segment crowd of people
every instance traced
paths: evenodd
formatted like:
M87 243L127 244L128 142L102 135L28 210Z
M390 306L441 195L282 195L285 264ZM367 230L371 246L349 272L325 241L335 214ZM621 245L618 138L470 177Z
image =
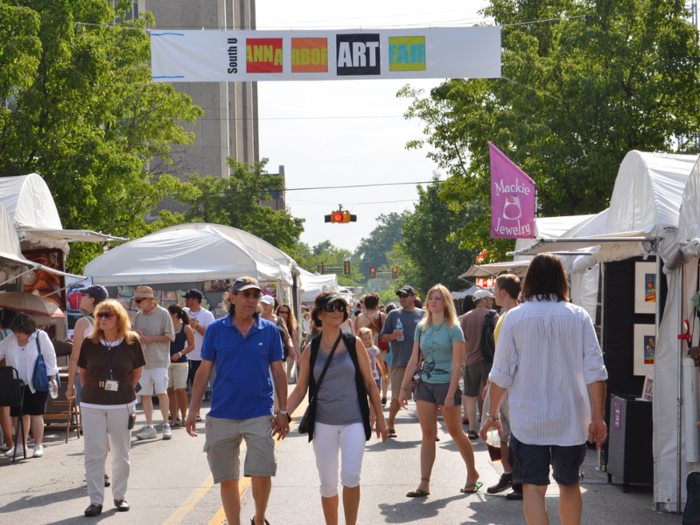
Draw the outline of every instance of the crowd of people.
M211 407L206 416L204 450L229 523L240 523L239 478L251 477L256 510L251 524L262 525L277 465L274 442L289 435L292 414L308 396L308 406L299 427L312 444L320 481L321 506L327 524L338 524L341 486L345 523L357 523L364 446L374 432L383 443L399 437L394 427L397 415L413 398L421 430L420 479L407 498L429 497L436 451L438 412L457 448L467 471L460 492L471 495L482 488L471 441L486 440L490 428L498 430L504 472L489 494L512 490L507 499L522 499L528 524L549 523L544 500L550 465L560 489L560 513L562 524L580 523L582 505L578 471L585 455L587 441L600 447L608 437L603 417L607 374L591 319L586 312L568 301L565 272L558 258L544 253L533 259L523 285L513 274L498 277L493 293L481 289L461 304L465 313L459 318L450 291L438 283L426 293L424 309L415 289L406 285L396 292L399 304L381 305L377 293L361 297L354 312L346 298L332 291L319 294L311 307L304 306L298 323L290 304L277 304L252 277L237 278L225 299L229 315L218 320L201 306L202 293L192 289L185 294L186 307L161 307L151 287L138 286L133 297L140 310L130 324L126 310L99 285L82 289L84 317L76 323L67 396L80 402L85 440L85 467L90 503L84 515L97 516L103 511L105 487L111 486L116 511L128 511L129 450L138 392L147 424L136 433L137 440L156 439L152 396L157 395L162 419L161 438L172 439L172 427L181 425L195 438L204 394L211 387ZM31 373L40 354L53 389L58 371L52 343L27 314L17 314L0 342L0 357L16 369L25 386L25 404L0 413L10 455L24 454L30 427L34 443L34 458L42 455L43 420L48 394L33 387ZM25 423L23 442L14 444L10 430L20 419ZM108 455L112 457L112 479L108 479L105 468ZM242 471L239 456L243 441L247 450ZM288 398L287 384L297 383ZM383 413L390 394L388 417Z

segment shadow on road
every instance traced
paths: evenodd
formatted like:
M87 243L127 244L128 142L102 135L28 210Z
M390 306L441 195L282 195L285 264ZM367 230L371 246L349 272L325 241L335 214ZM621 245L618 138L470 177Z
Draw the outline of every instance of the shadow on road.
M395 504L380 504L378 507L386 523L405 523L422 520L428 518L434 518L438 516L440 510L444 508L453 501L466 498L460 494L452 497L434 500L423 498L413 498L401 503Z
M10 513L28 508L36 508L46 506L54 503L72 499L85 498L87 502L87 489L85 485L73 488L67 490L34 496L30 495L25 495L14 501L0 508L0 514L5 514Z

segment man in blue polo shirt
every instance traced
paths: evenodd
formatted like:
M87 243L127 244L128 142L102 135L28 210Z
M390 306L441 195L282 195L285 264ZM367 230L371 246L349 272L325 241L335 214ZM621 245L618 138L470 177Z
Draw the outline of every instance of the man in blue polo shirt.
M190 436L196 436L196 415L215 365L217 371L212 389L211 408L206 418L204 447L215 483L221 483L221 496L228 523L232 525L240 524L240 502L238 481L240 477L240 442L245 439L247 450L243 476L251 477L256 513L250 524L266 525L265 512L271 489L271 477L276 474L275 450L272 429L283 438L288 434L290 418L287 409L287 378L283 363L284 352L276 325L260 317L257 312L258 302L262 294L262 288L254 278L242 277L235 280L229 294L229 315L210 324L203 339L201 354L202 362L195 376L189 413L185 426ZM274 415L273 379L279 402L280 410Z

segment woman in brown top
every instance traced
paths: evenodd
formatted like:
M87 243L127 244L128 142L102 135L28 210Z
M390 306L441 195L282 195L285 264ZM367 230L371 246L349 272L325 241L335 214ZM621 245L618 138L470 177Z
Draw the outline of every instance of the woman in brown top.
M129 505L126 500L126 495L130 465L129 455L131 419L135 409L136 399L135 385L141 376L145 360L137 333L131 331L127 312L117 301L108 299L100 303L95 310L96 323L92 332L82 343L78 364L83 389L81 401L85 447L86 480L91 504L85 511L85 516L96 516L102 512L104 496L105 448L109 437L113 456L112 467L114 503L117 511L129 511Z

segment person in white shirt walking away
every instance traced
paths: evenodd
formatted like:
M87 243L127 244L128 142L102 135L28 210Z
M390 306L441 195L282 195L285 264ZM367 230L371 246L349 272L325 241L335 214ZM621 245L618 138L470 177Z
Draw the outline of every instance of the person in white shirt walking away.
M544 253L536 256L529 266L522 294L522 305L509 311L501 327L490 377L490 409L481 432L482 440L490 428L495 427L501 434L500 409L505 393L509 395L511 434L509 446L509 460L513 470L513 483L523 483L524 511L528 525L549 524L545 501L551 463L554 478L560 489L559 508L562 525L577 525L581 523L582 501L579 483L579 469L586 455L586 439L600 448L607 438L604 409L607 373L592 321L584 309L568 302L566 276L560 260L552 254Z

